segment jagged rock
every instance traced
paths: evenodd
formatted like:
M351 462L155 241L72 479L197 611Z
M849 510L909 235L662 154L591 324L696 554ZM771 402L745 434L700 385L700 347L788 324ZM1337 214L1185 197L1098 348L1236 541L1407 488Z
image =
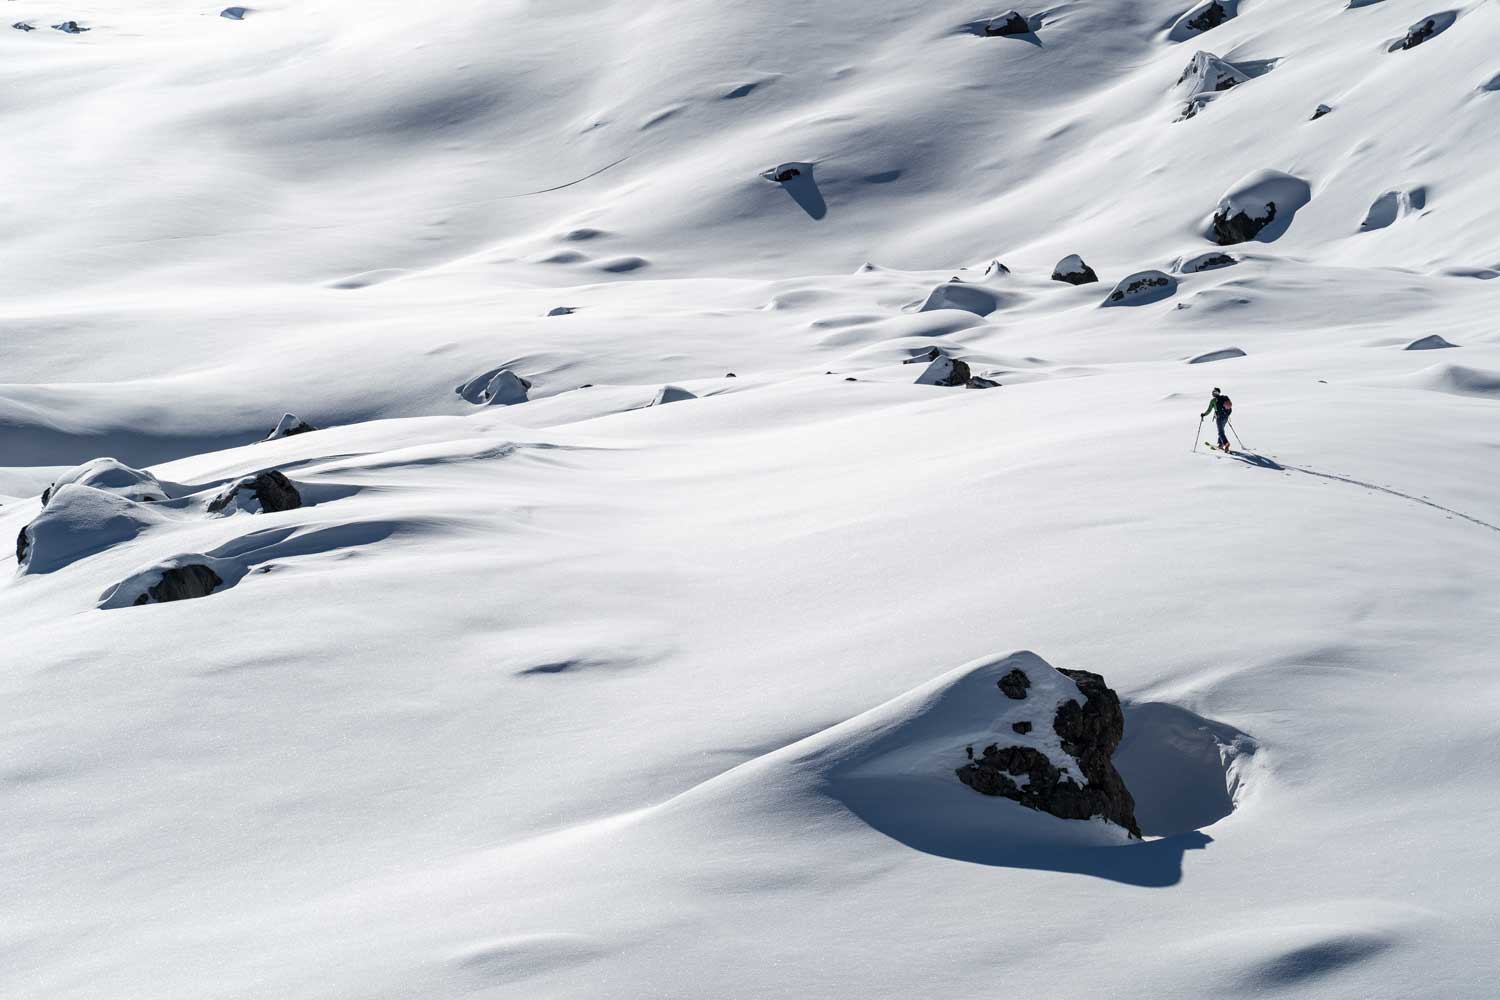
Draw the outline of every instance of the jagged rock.
M74 34L83 33L92 29L80 26L76 21L69 20L58 24L52 25L53 29L67 33Z
M18 535L16 546L16 557L18 565L24 564L30 547L30 542L28 537L27 528L23 525Z
M1421 44L1436 34L1438 30L1436 21L1432 18L1428 18L1412 27L1399 46L1402 50L1409 50Z
M158 583L149 587L134 600L133 605L138 606L154 603L164 603L207 596L225 581L208 565L191 563L163 569Z
M1012 730L1018 734L1023 735L1030 734L1033 730L1033 723L1026 721L1019 721L1012 724Z
M1031 29L1028 21L1015 10L1011 10L990 19L983 29L983 34L993 37L1000 36L1010 36L1030 33Z
M957 768L955 773L964 784L985 795L1007 798L1059 818L1086 820L1097 816L1119 825L1137 839L1142 835L1134 814L1134 800L1110 759L1124 735L1124 716L1117 695L1106 686L1101 676L1084 671L1060 670L1060 674L1073 683L1076 694L1060 699L1051 725L1065 755L1073 761L1083 782L1077 781L1071 765L1066 770L1040 746L989 744L980 756ZM1013 724L1013 730L1024 736L1019 724Z
M1000 387L1002 383L980 376L971 376L964 385L968 388L975 389L983 389Z
M684 388L673 385L664 385L656 393L650 405L657 406L679 401L684 401L698 398L695 394Z
M1176 291L1177 283L1175 278L1158 270L1148 270L1129 275L1118 283L1102 305L1108 306L1149 304L1171 296Z
M272 469L236 480L223 489L210 503L207 509L210 514L221 514L231 509L257 513L273 513L300 508L303 502L300 493L292 482L281 471Z
M1210 52L1198 51L1177 81L1178 95L1186 102L1179 121L1194 117L1200 110L1222 93L1250 80L1249 75L1237 67Z
M1074 285L1093 283L1099 280L1095 271L1083 261L1080 255L1073 254L1063 258L1057 263L1051 276L1052 280L1064 282Z
M1169 40L1177 42L1184 41L1221 25L1238 14L1238 0L1203 0L1179 17L1168 33Z
M1206 31L1218 26L1226 21L1229 16L1223 4L1217 0L1211 2L1203 6L1198 13L1187 21L1188 26L1200 32Z
M1031 687L1031 681L1024 671L1018 668L1014 668L1000 679L997 686L1009 698L1013 700L1024 700L1026 696L1026 690Z
M940 356L929 364L917 379L915 384L951 387L965 385L972 376L967 363L961 360Z
M1328 104L1319 104L1311 116L1310 120L1315 121L1331 113L1333 109Z
M763 177L775 183L784 184L802 175L805 164L799 162L795 163L785 163L762 173Z
M285 413L275 428L264 440L274 440L318 430L317 428L291 413Z
M1252 216L1242 209L1231 216L1227 211L1215 213L1212 225L1214 239L1221 245L1230 245L1249 241L1276 218L1277 207L1274 201L1266 203L1264 215Z

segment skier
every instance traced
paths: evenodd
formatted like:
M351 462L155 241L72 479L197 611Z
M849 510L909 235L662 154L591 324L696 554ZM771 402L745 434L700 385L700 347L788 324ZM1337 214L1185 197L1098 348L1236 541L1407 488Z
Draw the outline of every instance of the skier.
M1200 419L1207 416L1211 413L1215 415L1217 425L1219 449L1226 452L1230 451L1230 444L1226 434L1226 425L1232 414L1232 400L1226 395L1221 394L1221 390L1216 387L1212 390L1212 397L1207 410L1200 415Z

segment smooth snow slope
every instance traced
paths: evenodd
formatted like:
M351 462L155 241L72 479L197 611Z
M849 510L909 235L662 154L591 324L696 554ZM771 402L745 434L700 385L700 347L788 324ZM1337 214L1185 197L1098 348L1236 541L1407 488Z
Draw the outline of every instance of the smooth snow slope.
M271 4L231 21L210 6L13 0L0 40L4 268L0 268L0 538L41 516L40 490L103 455L152 472L170 498L158 508L83 492L49 504L40 570L0 567L0 987L6 998L813 997L1014 996L1488 998L1496 981L1497 769L1500 513L1500 280L1496 2L1243 0L1225 25L1173 42L1189 0L1069 1L1031 10L1033 35L982 38L969 27L1004 10L967 3L464 2ZM985 718L973 699L1016 650L1103 675L1128 703L1119 767L1137 795L1146 844L980 798L948 776ZM1243 179L1272 169L1306 181L1312 198L1266 238L1220 249L1206 237L1216 204ZM300 510L207 517L222 482L277 467L303 488ZM134 608L121 598L185 555L207 557L226 583L207 598ZM1184 120L1180 76L1201 50L1247 77ZM1233 395L1243 450L1211 455L1197 417L1215 384ZM478 407L454 389L501 368L531 383L528 402ZM983 391L915 384L933 348L1003 385ZM1116 281L1149 270L1170 275L1164 298L1101 309ZM1452 12L1451 25L1415 49L1388 51L1415 23ZM1101 278L1076 288L1048 277L1073 252ZM260 443L287 411L324 430ZM809 167L785 187L760 175L786 162Z

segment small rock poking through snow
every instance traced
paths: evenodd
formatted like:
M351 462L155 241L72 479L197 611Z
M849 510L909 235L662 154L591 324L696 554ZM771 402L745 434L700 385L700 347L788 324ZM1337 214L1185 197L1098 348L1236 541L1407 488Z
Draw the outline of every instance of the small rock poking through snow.
M1130 306L1147 304L1160 301L1173 295L1177 288L1177 280L1170 275L1158 270L1146 270L1129 275L1120 281L1102 304L1106 306Z
M51 26L54 30L75 35L92 30L90 28L81 26L75 20L69 20Z
M1390 52L1409 50L1421 45L1445 31L1456 21L1456 12L1448 11L1429 16L1412 25L1405 36L1392 44L1389 48Z
M1329 105L1320 103L1315 109L1309 120L1315 121L1331 113L1333 109Z
M294 414L285 413L274 429L264 440L275 440L290 436L307 433L318 429Z
M1039 658L1031 658L1025 670L1018 666L999 679L998 688L1005 698L1022 704L1010 706L998 701L995 711L1021 741L1006 739L991 743L977 753L972 745L965 750L969 760L954 770L960 781L981 794L1009 799L1022 805L1063 819L1088 820L1098 816L1127 830L1135 838L1141 838L1134 800L1111 760L1124 735L1125 721L1119 698L1100 675L1084 671L1055 670ZM1033 718L1012 718L1029 711ZM1043 728L1032 736L1039 723Z
M1022 35L1030 33L1031 29L1028 21L1015 10L1010 10L989 20L982 28L982 33L989 37Z
M1198 51L1177 80L1178 96L1186 102L1180 120L1191 118L1220 94L1250 80L1250 76L1235 66L1210 52Z
M1094 283L1099 280L1095 271L1076 253L1063 258L1057 263L1051 276L1052 280L1059 281L1075 285Z
M1238 259L1228 254L1217 251L1203 253L1181 258L1174 262L1173 269L1179 273L1189 274L1218 269L1235 265L1239 263Z
M1413 341L1405 346L1404 350L1411 351L1443 349L1454 348L1458 346L1448 341L1440 335L1433 334Z
M220 16L223 18L235 20L243 20L250 11L250 9L242 6L231 6L221 11Z
M1168 33L1169 40L1176 42L1187 40L1221 25L1238 15L1238 0L1203 0L1178 18Z
M1262 170L1248 175L1231 187L1220 200L1208 229L1208 237L1220 245L1231 245L1256 239L1269 243L1282 235L1290 225L1296 213L1311 200L1311 187L1306 180L1275 170Z

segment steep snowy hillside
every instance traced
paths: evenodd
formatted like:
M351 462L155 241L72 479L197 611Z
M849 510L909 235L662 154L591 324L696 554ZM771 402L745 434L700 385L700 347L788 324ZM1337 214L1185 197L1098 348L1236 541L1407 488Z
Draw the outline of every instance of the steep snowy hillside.
M0 53L5 268L0 268L0 536L17 543L0 577L0 988L6 998L814 997L1489 998L1497 977L1496 906L1500 599L1500 193L1500 3L1484 0L1074 0L1016 11L966 2L324 1L221 9L171 1L10 0ZM1216 386L1234 400L1227 452L1203 413Z

